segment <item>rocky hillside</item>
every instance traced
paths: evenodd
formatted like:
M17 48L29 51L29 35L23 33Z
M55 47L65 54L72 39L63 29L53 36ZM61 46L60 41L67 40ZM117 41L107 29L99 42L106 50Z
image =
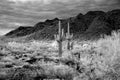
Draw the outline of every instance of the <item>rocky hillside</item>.
M71 32L75 35L74 38L79 38L77 37L82 38L91 39L95 39L100 37L100 35L105 34L110 35L111 31L116 30L118 30L120 27L120 9L115 9L117 10L107 11L109 12L97 11L90 11L83 15L82 13L81 15L81 13L74 17L73 17L66 19L61 19L62 23L62 26L65 30L66 33L67 26L67 22L70 22L70 28ZM5 36L14 38L15 37L23 37L23 36L27 39L52 39L54 38L54 34L56 34L58 30L58 23L59 19L57 18L56 18L52 20L47 20L44 22L40 22L33 26L34 27L27 26L29 27L24 26L26 27L21 26L18 28L6 34Z

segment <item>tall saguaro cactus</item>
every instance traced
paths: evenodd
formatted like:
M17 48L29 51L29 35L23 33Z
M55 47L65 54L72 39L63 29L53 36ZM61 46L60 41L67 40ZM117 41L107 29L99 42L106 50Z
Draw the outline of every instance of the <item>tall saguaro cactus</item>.
M59 50L58 49L59 53L59 57L63 56L62 55L62 44L64 37L64 29L61 28L61 21L59 21L59 30L57 35L55 35L55 39L57 40L58 44L58 48Z

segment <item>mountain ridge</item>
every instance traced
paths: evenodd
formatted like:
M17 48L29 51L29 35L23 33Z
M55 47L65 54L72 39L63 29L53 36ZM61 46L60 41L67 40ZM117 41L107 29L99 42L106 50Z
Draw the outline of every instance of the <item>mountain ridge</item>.
M70 29L71 33L75 34L74 35L74 38L84 38L82 39L86 38L91 39L93 38L96 39L100 37L101 35L105 34L110 35L113 30L117 30L120 29L120 9L116 9L111 11L106 12L100 11L90 11L85 14L79 13L77 16L68 18L67 19L63 19L55 18L51 20L48 19L44 22L39 22L33 26L22 27L22 26L10 32L5 35L7 37L15 38L16 37L21 37L25 36L26 39L31 39L29 40L33 39L37 40L42 39L54 39L54 34L56 34L58 30L58 21L61 20L61 24L63 29L64 27L64 31L67 32L67 24L69 21L70 25Z

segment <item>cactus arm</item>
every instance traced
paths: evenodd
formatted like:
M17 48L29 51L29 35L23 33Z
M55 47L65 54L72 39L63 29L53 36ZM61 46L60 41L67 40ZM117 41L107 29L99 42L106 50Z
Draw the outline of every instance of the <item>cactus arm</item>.
M61 39L61 21L59 21L59 33L58 36L59 34L59 39Z
M70 35L70 24L68 22L68 27L67 30L68 28L67 32L68 30L68 35Z

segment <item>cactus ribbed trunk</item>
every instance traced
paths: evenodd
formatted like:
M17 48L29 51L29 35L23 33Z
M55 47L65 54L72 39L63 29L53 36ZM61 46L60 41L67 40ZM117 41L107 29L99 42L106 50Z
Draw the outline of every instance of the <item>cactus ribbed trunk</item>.
M70 33L70 24L68 22L67 33L66 35L67 39L67 49L70 50L72 49L72 46L70 42L71 42L72 35Z
M70 39L68 39L67 42L67 49L70 50ZM67 31L69 33L67 33L69 37L70 33L70 27L68 22L68 27Z
M70 24L68 22L68 29L67 32L68 30L68 35L70 35Z
M68 39L67 44L67 49L70 50L70 41Z
M59 57L62 57L62 42L59 42Z
M59 39L58 43L59 47L59 57L63 56L62 55L62 31L61 26L61 22L59 20Z

